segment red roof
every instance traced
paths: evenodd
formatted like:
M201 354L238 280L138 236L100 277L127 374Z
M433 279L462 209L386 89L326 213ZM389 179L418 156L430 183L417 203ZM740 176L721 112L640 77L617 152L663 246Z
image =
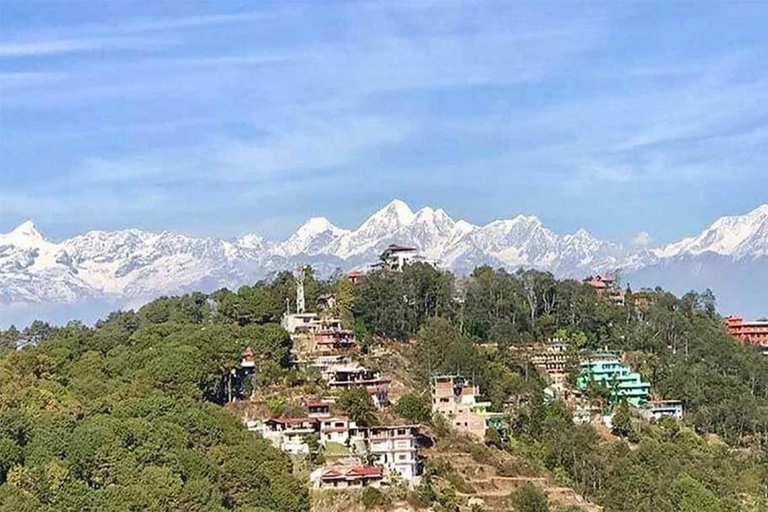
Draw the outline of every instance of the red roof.
M306 407L330 407L331 404L326 402L321 401L317 401L307 400L305 403Z
M346 274L348 278L349 277L359 277L363 275L361 271L359 270L351 270Z
M361 477L374 476L379 477L383 476L383 471L381 467L372 467L358 466L352 468L347 474L350 476L357 476Z
M383 470L381 467L363 466L354 466L352 467L335 467L326 469L322 475L323 480L345 479L368 478L383 478Z

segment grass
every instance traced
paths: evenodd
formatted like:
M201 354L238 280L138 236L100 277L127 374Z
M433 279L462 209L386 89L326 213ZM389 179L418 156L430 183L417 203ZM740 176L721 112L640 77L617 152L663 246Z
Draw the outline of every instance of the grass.
M325 449L324 453L326 457L339 457L346 456L350 454L350 450L345 446L339 443L329 441L325 445Z

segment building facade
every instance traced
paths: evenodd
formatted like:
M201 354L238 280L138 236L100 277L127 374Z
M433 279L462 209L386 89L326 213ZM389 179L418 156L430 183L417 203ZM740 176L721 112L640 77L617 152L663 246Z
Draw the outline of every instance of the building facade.
M610 400L612 404L624 400L636 407L643 406L650 398L650 384L642 381L641 376L619 362L618 358L610 357L590 359L580 363L580 374L576 383L577 389L586 390L591 381L606 386L611 393Z
M743 318L736 316L728 316L725 321L725 325L728 332L742 344L752 344L764 346L768 346L768 321L744 321Z
M482 402L477 400L480 388L469 379L454 375L432 377L432 407L434 413L438 413L445 417L453 428L459 431L467 433L479 439L484 439L486 432L489 428L500 428L503 414L489 411L490 402Z

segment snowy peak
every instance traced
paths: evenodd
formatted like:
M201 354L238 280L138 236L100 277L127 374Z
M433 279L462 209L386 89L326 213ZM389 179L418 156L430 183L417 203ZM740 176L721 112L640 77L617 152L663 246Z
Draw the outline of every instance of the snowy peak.
M0 243L14 246L27 248L36 247L41 245L47 243L45 239L37 229L35 225L31 220L27 220L8 233L4 234L0 234Z
M476 266L485 264L512 269L530 267L553 272L558 276L575 278L622 269L635 271L682 260L695 262L698 254L715 254L733 264L746 260L762 266L768 257L768 205L762 205L746 215L721 218L698 235L661 248L651 249L648 243L623 245L599 239L584 229L561 236L549 230L538 217L521 215L476 226L464 220L455 221L444 210L426 206L415 212L404 201L394 200L372 215L355 230L338 228L324 217L312 217L283 242L269 242L255 234L247 234L232 243L216 238L197 238L169 232L154 233L131 229L116 231L92 231L58 243L47 242L31 222L25 222L9 233L0 235L0 303L66 303L105 298L130 301L134 305L160 295L226 287L235 288L265 277L271 273L305 263L315 264L322 274L337 268L362 267L374 261L386 246L393 243L414 247L428 259L457 272L471 272Z
M279 245L277 250L280 255L287 256L293 256L301 254L313 255L322 253L326 251L329 245L335 242L341 237L350 233L334 225L324 217L313 217L306 222L287 240Z
M684 255L696 255L709 252L721 255L740 258L745 257L756 257L768 255L768 204L764 204L745 215L739 216L728 216L720 218L705 230L695 237L687 238L655 251L656 255L663 258L668 258Z
M327 219L323 217L312 217L297 230L296 235L307 238L319 235L327 231L339 235L347 231L343 230L334 225Z
M254 233L247 233L237 240L235 243L236 246L241 247L248 249L257 249L265 247L265 240L260 236Z
M369 229L372 227L398 227L408 225L413 222L415 215L408 205L399 199L395 199L383 208L376 212L363 223L357 231Z

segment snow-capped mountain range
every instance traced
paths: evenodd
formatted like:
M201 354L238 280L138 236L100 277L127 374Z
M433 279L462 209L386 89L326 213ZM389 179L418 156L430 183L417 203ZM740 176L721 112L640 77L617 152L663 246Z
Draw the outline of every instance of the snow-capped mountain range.
M197 238L167 232L153 233L132 229L112 232L94 231L56 243L46 239L29 220L0 237L0 310L0 322L12 322L20 310L44 312L48 306L93 304L109 307L134 307L157 296L224 287L237 288L275 272L309 262L325 275L336 269L360 268L376 260L382 249L391 243L415 247L428 259L459 273L469 272L481 263L508 268L533 267L554 272L558 276L577 277L620 270L625 279L633 284L664 285L672 280L664 272L693 277L669 288L713 288L728 303L730 291L716 289L715 282L746 282L758 290L756 299L764 314L768 314L768 291L759 296L759 286L768 289L768 203L745 215L721 218L697 236L657 248L641 248L600 240L583 230L561 236L553 232L534 216L521 216L477 226L463 220L455 221L442 210L426 207L414 212L401 200L394 200L353 230L341 229L324 218L311 218L285 241L273 242L251 233L233 241L214 238ZM716 261L718 276L706 274Z

